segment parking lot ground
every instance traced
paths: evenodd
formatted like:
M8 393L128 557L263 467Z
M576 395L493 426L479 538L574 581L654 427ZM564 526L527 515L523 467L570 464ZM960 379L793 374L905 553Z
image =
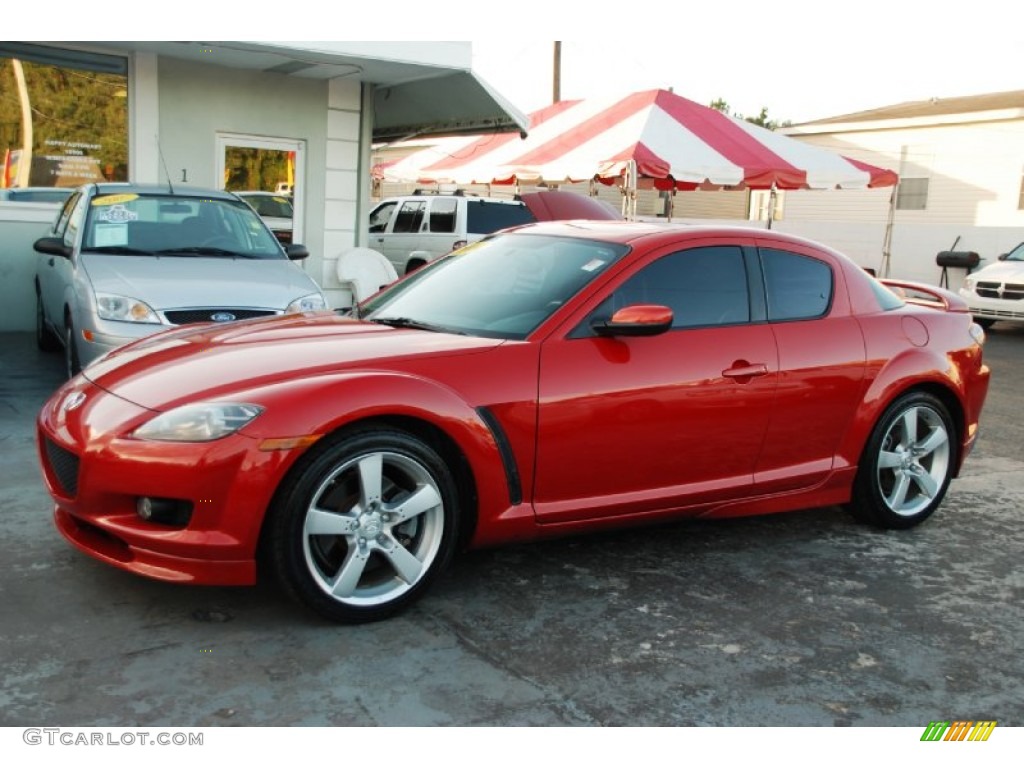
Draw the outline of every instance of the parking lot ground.
M35 458L33 419L61 378L60 358L37 352L30 334L0 334L0 725L157 726L289 725L520 726L926 726L931 720L992 719L1003 725L1024 725L1024 575L1022 571L1024 484L1022 441L1024 329L995 327L985 354L995 371L979 445L939 511L916 530L881 532L859 525L838 508L728 521L697 521L464 554L425 599L401 617L357 627L330 625L284 599L272 585L230 589L186 587L149 581L101 564L77 552L57 534Z

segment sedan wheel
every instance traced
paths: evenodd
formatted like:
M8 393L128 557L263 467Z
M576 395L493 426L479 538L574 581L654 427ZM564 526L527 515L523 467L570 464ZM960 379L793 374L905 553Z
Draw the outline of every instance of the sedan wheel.
M853 491L851 510L859 519L886 528L908 528L925 520L940 504L949 486L956 457L956 431L947 409L936 397L923 393L909 393L893 403L886 411L874 429L865 449Z
M284 484L268 520L269 556L287 593L330 619L346 622L371 621L389 616L417 599L449 561L455 545L457 519L456 490L443 460L429 446L408 434L384 429L331 438L297 465Z

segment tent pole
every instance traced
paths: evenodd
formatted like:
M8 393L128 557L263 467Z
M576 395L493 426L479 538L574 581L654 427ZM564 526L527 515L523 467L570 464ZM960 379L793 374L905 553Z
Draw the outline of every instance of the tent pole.
M879 272L881 277L886 278L890 277L892 236L894 225L894 216L898 185L899 181L893 186L890 197L886 228L883 241L882 256L882 263Z
M770 190L768 202L767 221L767 228L768 230L772 229L776 199L777 189L776 184L773 180Z

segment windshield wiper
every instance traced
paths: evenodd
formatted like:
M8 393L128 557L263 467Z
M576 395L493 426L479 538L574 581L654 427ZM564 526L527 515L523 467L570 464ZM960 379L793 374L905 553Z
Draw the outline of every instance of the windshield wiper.
M127 246L113 245L107 246L97 246L86 249L91 252L130 255L154 255L153 251L135 248Z
M249 254L215 247L199 246L191 247L169 248L156 251L156 255L180 255L213 256L219 256L235 258L258 258Z
M385 317L383 318L368 318L369 323L370 322L386 325L397 328L407 328L439 333L444 333L462 335L466 335L464 332L416 320L406 317Z

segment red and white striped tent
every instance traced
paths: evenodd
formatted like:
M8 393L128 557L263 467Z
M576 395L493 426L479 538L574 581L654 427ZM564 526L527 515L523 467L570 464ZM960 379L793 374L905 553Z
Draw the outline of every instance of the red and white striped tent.
M562 101L531 114L528 137L506 133L448 139L375 171L387 181L427 182L463 184L566 183L593 180L636 187L639 179L660 189L686 190L722 187L758 189L860 189L895 185L898 178L894 172L863 163L705 107L667 90L649 90L618 98Z

